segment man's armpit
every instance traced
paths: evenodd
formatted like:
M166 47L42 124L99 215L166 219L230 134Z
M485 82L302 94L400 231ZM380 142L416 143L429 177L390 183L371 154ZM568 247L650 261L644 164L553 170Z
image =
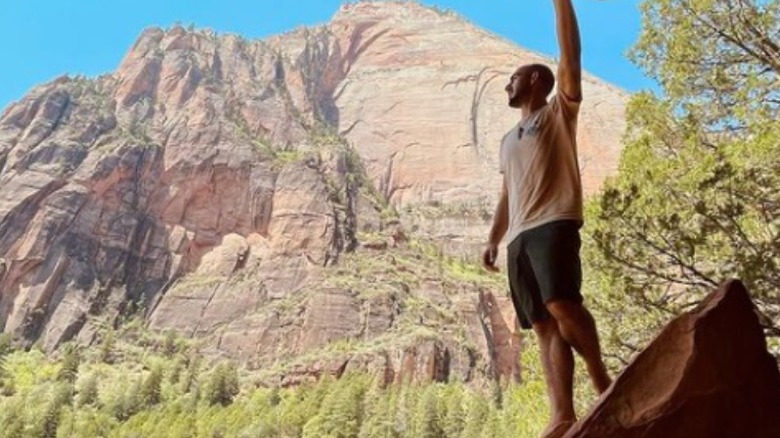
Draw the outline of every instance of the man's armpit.
M563 92L559 90L553 100L552 105L554 109L568 119L575 119L579 111L581 100L577 101L569 99Z

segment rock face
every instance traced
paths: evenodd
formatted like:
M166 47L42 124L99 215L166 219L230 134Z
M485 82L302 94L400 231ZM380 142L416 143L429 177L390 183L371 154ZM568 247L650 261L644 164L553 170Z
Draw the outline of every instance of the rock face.
M365 161L368 172L386 197L402 205L426 203L435 200L446 204L497 198L501 182L498 170L498 151L502 137L519 119L519 112L508 108L504 88L517 66L530 63L544 63L557 68L553 60L517 47L465 22L457 16L411 5L388 7L383 4L367 3L344 6L329 25L340 47L347 47L346 53L358 54L344 67L343 78L336 87L334 103L339 112L330 117L342 133L353 142ZM578 133L584 190L588 194L595 193L603 179L616 170L624 124L624 107L627 96L618 89L586 74L583 79L583 101ZM549 23L549 32L555 32L554 23Z
M672 321L647 348L637 356L602 397L592 411L566 434L565 438L586 437L634 437L739 438L744 437L767 438L780 436L780 374L777 363L767 350L764 335L745 287L737 280L725 284L700 304L697 309Z
M405 223L446 244L453 252L475 254L485 239L486 218L491 217L502 185L498 164L499 145L504 135L519 119L519 113L507 107L505 88L509 77L520 64L545 63L555 70L558 66L553 60L517 47L464 21L455 15L411 5L393 7L368 2L343 6L330 25L339 47L347 47L346 54L355 54L343 68L343 78L335 88L334 104L338 111L329 118L355 146L364 160L368 174L383 196L400 207ZM583 100L578 128L580 166L586 195L595 194L604 178L616 171L625 126L624 115L627 94L585 73L583 77ZM424 208L432 204L437 207L433 211ZM556 31L551 21L548 32Z
M115 73L94 79L63 77L35 89L0 115L0 328L50 351L71 338L88 344L100 338L99 328L140 312L153 330L175 330L184 336L204 338L212 353L239 358L251 368L285 368L283 382L360 366L381 370L388 378L470 379L490 374L516 378L519 340L501 279L486 280L443 256L476 253L476 244L484 240L498 188L496 160L499 139L518 117L506 108L502 83L517 63L550 61L505 42L454 16L410 3L360 3L343 6L329 24L258 41L200 31L148 29L140 36ZM584 184L589 194L617 167L626 94L585 74L585 96L579 132Z

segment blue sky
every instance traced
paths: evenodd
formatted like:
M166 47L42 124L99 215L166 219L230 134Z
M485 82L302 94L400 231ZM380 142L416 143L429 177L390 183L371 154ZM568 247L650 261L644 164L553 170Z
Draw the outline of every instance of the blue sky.
M4 0L0 17L0 53L5 61L0 73L0 109L19 99L37 84L49 81L62 74L81 74L92 76L113 71L143 29L150 26L166 27L177 22L239 34L248 38L260 38L290 30L301 25L312 25L328 22L343 0L113 0ZM654 84L626 59L625 53L637 38L640 27L639 0L575 0L580 22L583 44L583 63L586 70L629 91L651 88ZM420 0L425 4L453 10L476 24L529 49L553 56L557 56L552 0Z

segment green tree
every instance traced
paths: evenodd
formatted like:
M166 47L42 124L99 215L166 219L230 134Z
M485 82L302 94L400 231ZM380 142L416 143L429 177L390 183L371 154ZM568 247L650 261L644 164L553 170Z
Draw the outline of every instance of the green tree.
M775 42L780 35L780 3L755 0L656 0L643 3L643 32L631 56L663 86L664 96L641 93L633 98L627 112L628 131L618 176L606 183L601 195L587 206L585 250L587 288L598 290L595 306L606 343L605 350L614 365L625 362L668 320L694 306L723 280L734 277L744 280L752 294L768 337L780 338L780 257L780 153L780 127L776 121L780 100L776 84L780 78L780 52Z
M360 428L360 420L362 416L362 399L367 387L367 379L363 376L344 376L333 386L332 390L324 399L317 415L307 422L303 429L302 438L345 438L358 436Z
M684 112L694 116L703 126L720 131L750 126L765 120L777 120L780 101L780 90L777 86L777 77L780 72L780 3L775 1L753 0L646 0L642 5L643 19L641 36L632 51L632 58L650 76L658 80L667 96L674 102L684 107Z
M99 356L100 361L104 363L110 364L114 362L114 350L116 342L116 335L114 330L109 329L104 332L102 341L100 345Z
M12 352L13 348L11 336L6 333L0 333L0 388L2 388L4 384L4 380L3 379L5 371L4 366L5 358L8 354Z
M7 333L0 333L0 359L13 351L13 344L11 335Z
M441 423L440 413L438 409L439 403L436 384L429 384L424 390L416 405L412 424L413 436L421 438L444 438L443 429Z
M480 438L503 438L509 435L504 431L509 428L505 422L502 415L502 411L494 408L490 410L481 431Z
M57 375L57 381L67 382L73 384L76 380L78 376L78 370L81 360L79 348L73 344L67 344L62 348L63 354L61 367Z
M95 404L98 399L98 377L93 373L88 375L81 381L77 391L76 402L76 406L81 407Z
M413 420L414 412L419 396L419 389L410 382L402 382L399 389L395 395L395 405L394 414L395 429L402 438L414 438Z
M276 408L276 425L279 431L285 436L300 436L306 423L318 414L323 400L336 381L329 377L324 377L314 385L300 386L291 392L287 390L283 398L279 390L272 390L268 395L266 400L269 405Z
M461 438L480 438L483 427L490 413L490 403L485 397L478 393L472 393L468 399L467 408L463 432L462 431Z
M155 364L149 374L143 381L140 391L140 398L143 406L150 407L160 403L161 399L161 388L163 377L163 370L161 364Z
M35 434L44 438L56 438L62 409L66 406L70 404L72 397L72 385L66 383L56 385L52 390L52 394L50 399L47 404L40 422L41 432Z
M359 431L358 438L397 438L399 435L395 428L393 418L393 406L395 399L394 392L388 390L378 391L377 397L372 408L366 412L365 416Z
M167 331L164 339L163 348L164 353L169 357L173 357L177 353L179 349L177 334L174 330Z
M200 369L202 359L199 355L195 355L188 358L186 366L186 371L184 374L184 378L180 381L182 393L188 393L193 392L197 394L198 388L197 381Z
M3 436L7 438L23 438L25 435L25 420L24 400L19 397L16 397L12 399L0 402L0 407L4 408L0 410L0 430L3 431Z
M120 421L126 421L139 411L141 407L141 401L139 391L141 381L136 381L132 383L118 386L113 389L115 393L110 395L109 401L106 404L106 408L113 417Z
M237 370L232 363L222 363L212 372L206 386L204 396L210 405L220 404L225 407L231 403L240 390Z
M442 428L444 435L449 438L456 438L460 436L465 426L465 412L463 406L463 391L461 387L450 385L445 392L444 399L445 412Z

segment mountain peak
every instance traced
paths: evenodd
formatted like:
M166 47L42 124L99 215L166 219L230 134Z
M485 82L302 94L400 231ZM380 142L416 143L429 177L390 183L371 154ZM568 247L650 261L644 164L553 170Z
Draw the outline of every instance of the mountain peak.
M346 3L342 4L334 16L333 20L336 21L346 19L348 20L358 18L369 18L397 20L399 19L406 20L413 18L417 20L436 20L457 18L463 20L456 12L439 8L435 6L429 6L421 4L415 1L360 1L352 3Z

